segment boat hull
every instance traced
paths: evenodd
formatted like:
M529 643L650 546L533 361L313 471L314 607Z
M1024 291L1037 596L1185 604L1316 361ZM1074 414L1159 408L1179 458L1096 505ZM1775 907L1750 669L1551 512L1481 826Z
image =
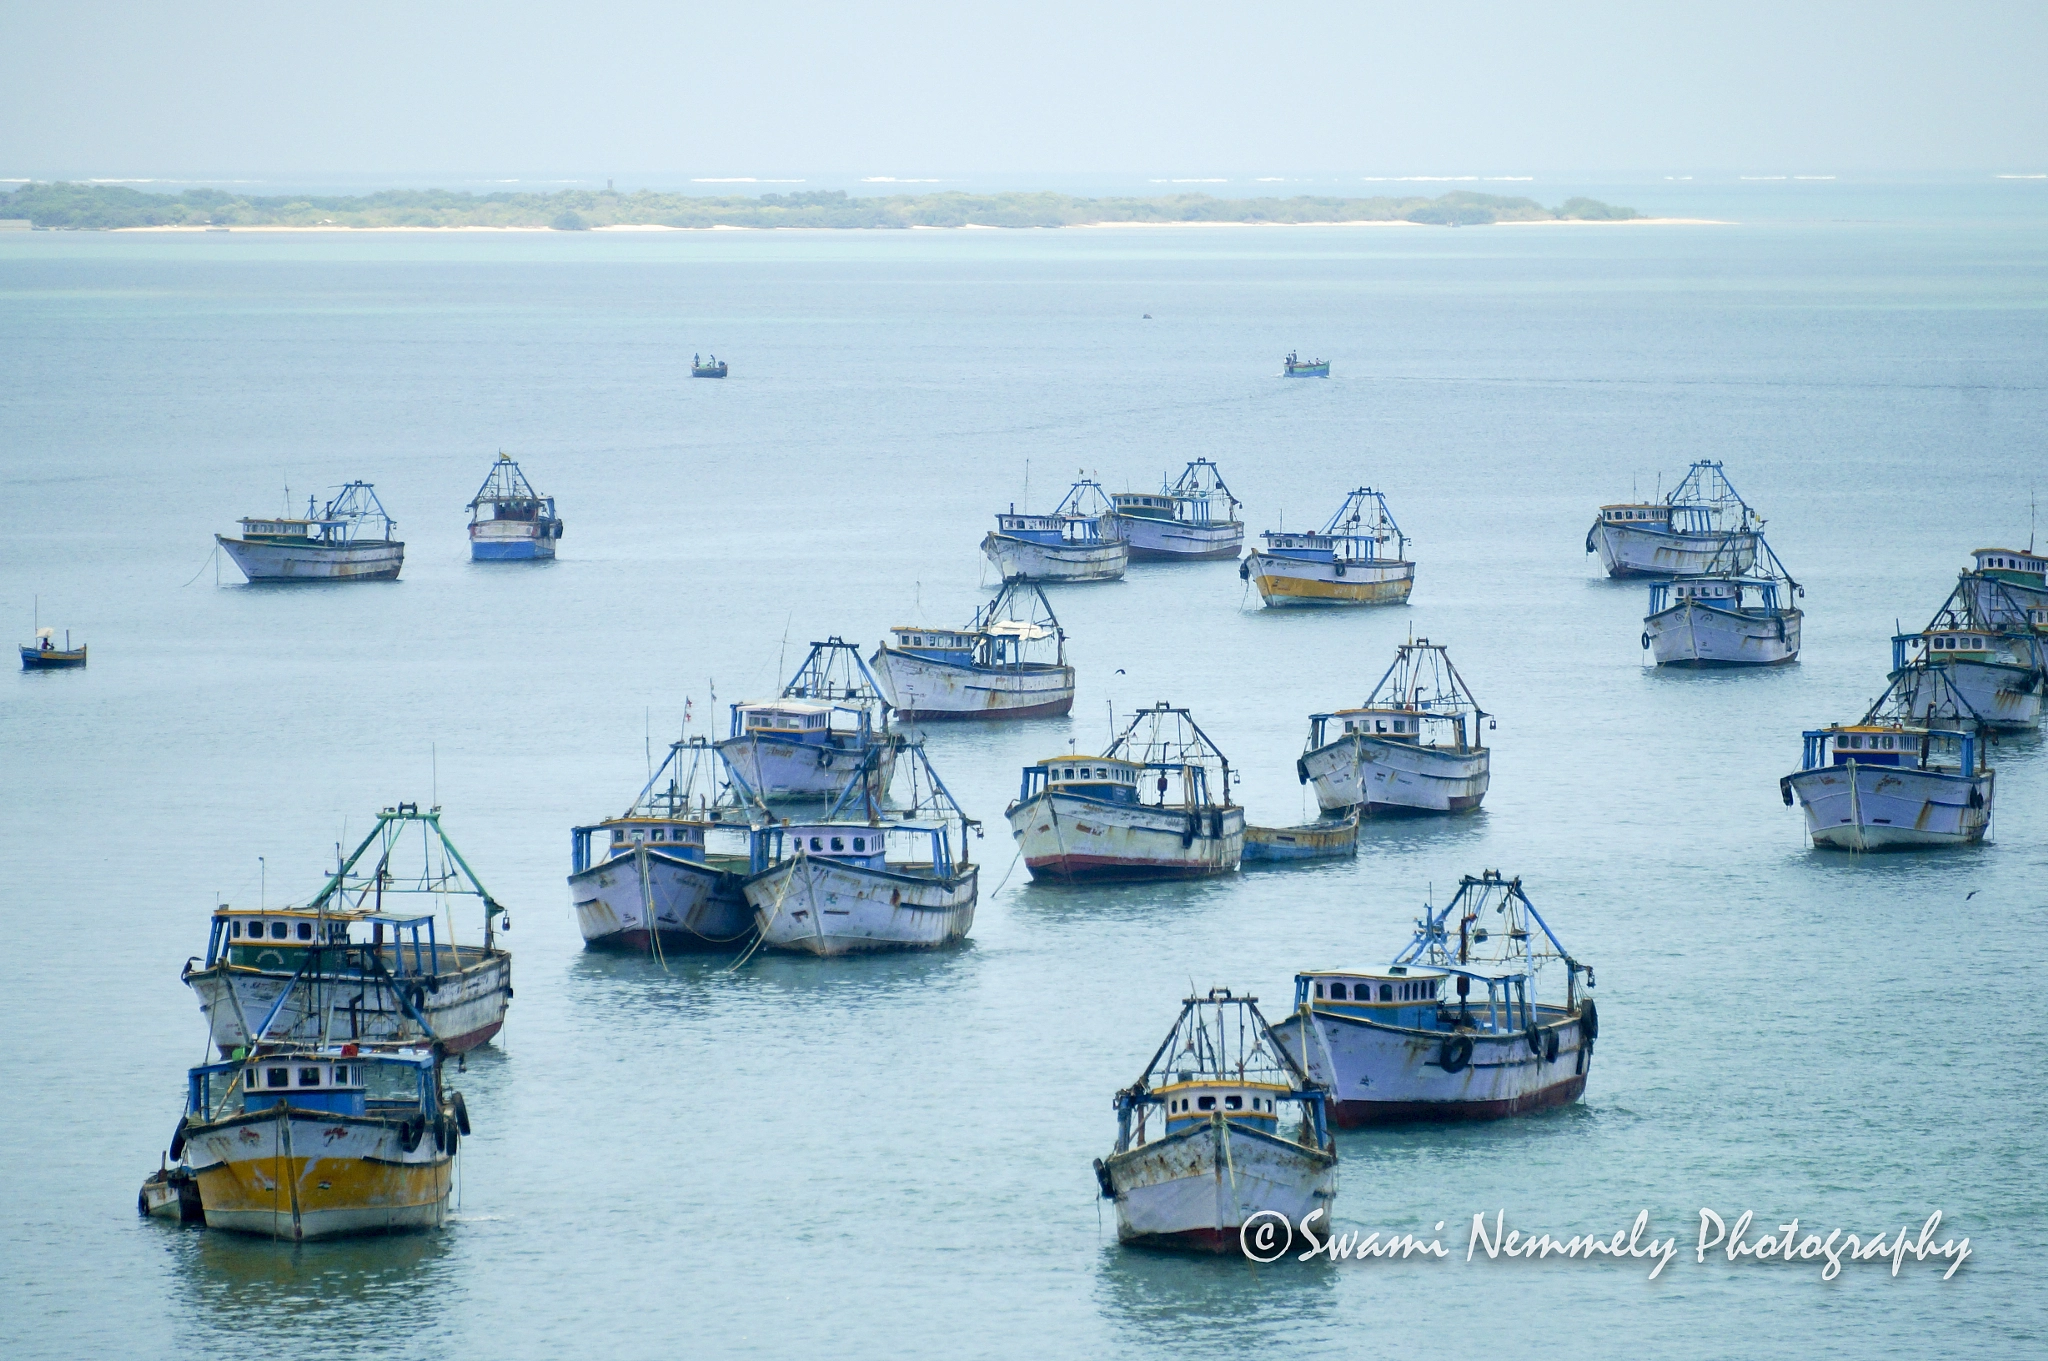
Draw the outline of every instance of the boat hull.
M1933 681L1933 670L1945 672L1950 686L1987 728L2009 731L2033 730L2040 726L2043 704L2044 675L2041 670L2016 665L1970 660L1949 659L1930 669L1916 669L1892 673L1890 680L1903 683L1901 696L1913 720L1927 721L1937 706L1946 708L1951 697L1946 688Z
M971 929L978 895L978 868L970 866L946 878L878 870L803 854L747 880L744 890L765 946L823 956L901 949L937 948L962 940Z
M1327 813L1357 807L1370 817L1469 812L1479 807L1490 785L1490 749L1482 747L1459 751L1411 744L1354 734L1304 754L1299 770L1313 787L1319 806Z
M883 647L875 653L869 664L886 699L900 717L920 721L940 719L999 719L1056 716L1070 712L1075 694L1075 669L1065 665L1037 665L1014 668L985 668L948 664Z
M1283 376L1293 378L1326 378L1330 376L1330 366L1327 362L1320 364L1294 364L1285 366Z
M1228 1253L1241 1252L1240 1231L1255 1216L1284 1215L1296 1230L1310 1214L1320 1209L1326 1223L1337 1192L1335 1153L1308 1147L1218 1118L1103 1159L1102 1170L1115 1199L1120 1243Z
M1752 531L1725 531L1701 534L1688 534L1602 520L1596 523L1589 537L1599 553L1603 567L1611 577L1652 576L1690 577L1717 573L1746 574L1754 568L1758 535Z
M1280 863L1355 856L1357 847L1359 820L1355 811L1347 816L1300 826L1277 828L1246 826L1242 863Z
M20 646L19 651L23 670L69 669L86 667L88 649L83 646L75 650L44 649L28 646Z
M138 1196L138 1212L146 1216L178 1223L204 1223L203 1203L197 1179L186 1166L181 1164L152 1174L143 1184Z
M1241 554L1244 525L1236 521L1213 524L1197 524L1146 516L1118 515L1117 521L1131 561L1181 561L1235 559Z
M446 1222L454 1157L437 1149L432 1131L422 1134L413 1150L405 1150L399 1120L299 1110L282 1119L264 1110L206 1126L188 1127L187 1158L194 1165L207 1228L297 1241L440 1227Z
M1539 1047L1533 1050L1522 1032L1447 1031L1398 1027L1318 1008L1306 1035L1300 1012L1273 1026L1275 1036L1317 1082L1329 1087L1331 1121L1342 1128L1401 1123L1500 1119L1568 1104L1581 1098L1590 1072L1594 1043L1585 1037L1579 1017L1549 1007L1539 1008ZM1472 1040L1470 1056L1454 1070L1445 1066L1446 1041ZM1549 1036L1554 1033L1559 1043L1554 1059L1549 1056Z
M473 561L517 561L552 560L555 556L554 522L486 521L471 524L470 531Z
M1689 601L1646 618L1644 634L1657 666L1712 667L1769 666L1795 661L1800 647L1802 612L1794 609L1772 614L1723 610Z
M1340 564L1325 561L1291 558L1255 550L1246 559L1244 573L1257 588L1264 604L1271 607L1397 605L1406 603L1412 591L1415 570L1413 562L1393 560Z
M1010 809L1007 816L1031 877L1061 881L1104 880L1149 880L1199 877L1236 871L1242 860L1245 832L1243 810L1234 806L1194 811L1169 807L1109 804L1058 793L1043 793Z
M1045 544L991 531L983 539L982 550L1005 580L1023 580L1040 583L1075 583L1118 580L1124 576L1129 558L1127 547L1120 541L1091 544Z
M862 751L854 745L829 745L780 740L751 734L714 743L718 754L735 769L755 792L767 798L830 800L845 791L862 766ZM893 750L902 739L885 733L875 741L890 748L879 754L869 778L876 783L876 797L886 795L894 770Z
M718 949L733 946L753 929L753 913L740 886L744 875L710 865L650 851L614 857L568 877L571 900L587 948L645 952L657 945L664 950ZM650 937L650 903L654 936Z
M256 1029L288 988L293 994L266 1034L266 1041L313 1043L323 1041L419 1042L424 1038L416 1021L405 1011L390 980L355 967L301 975L294 989L296 958L289 967L257 968L219 963L207 969L188 969L183 979L198 997L216 1047L224 1055L250 1042L247 1028ZM488 1042L502 1027L512 994L509 952L460 947L460 967L438 973L438 989L420 988L415 1007L450 1052L462 1052ZM388 945L383 955L386 966L396 968L396 957ZM349 951L349 956L367 955L369 947ZM408 998L415 978L407 975Z
M250 582L295 581L380 580L397 579L402 565L405 544L398 541L369 541L337 546L277 543L216 537L218 543Z
M1944 847L1980 842L1988 829L1993 805L1995 771L1972 777L1853 762L1798 772L1785 778L1784 786L1802 808L1814 846L1863 852Z

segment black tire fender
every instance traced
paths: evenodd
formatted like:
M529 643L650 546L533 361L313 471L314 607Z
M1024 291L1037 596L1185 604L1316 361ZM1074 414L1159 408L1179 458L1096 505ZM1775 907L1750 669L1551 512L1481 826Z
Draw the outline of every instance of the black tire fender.
M1117 1196L1113 1183L1104 1161L1100 1158L1095 1158L1093 1165L1101 1197L1105 1199L1115 1200Z
M1344 577L1347 571L1346 564L1341 561L1334 562L1334 575L1340 578Z
M1238 574L1241 580L1249 580L1251 574L1250 563L1247 561L1240 564Z
M1310 776L1306 765L1305 758L1297 758L1295 766L1298 779L1298 783L1305 784L1309 782Z
M409 1153L417 1149L426 1131L426 1122L424 1116L410 1116L401 1121L398 1132L399 1143L402 1151Z
M1589 998L1582 1002L1580 1012L1580 1025L1583 1038L1589 1041L1596 1039L1599 1032L1599 1025L1597 1005L1593 999Z
M1560 1039L1557 1030L1553 1028L1545 1032L1545 1038L1543 1058L1546 1063L1555 1062L1560 1051Z
M1790 775L1780 778L1779 784L1784 804L1789 807L1794 805L1795 801Z
M1473 1038L1464 1034L1445 1038L1440 1047L1438 1059L1439 1066L1448 1073L1462 1072L1469 1064L1474 1050Z
M1530 1021L1524 1032L1524 1038L1532 1055L1541 1059L1544 1049L1543 1034L1534 1021Z
M169 1145L169 1156L173 1159L180 1159L186 1146L186 1119L182 1115L178 1121Z
M1647 650L1651 645L1650 635L1645 630L1640 637L1640 646Z
M466 1102L462 1094L458 1091L451 1094L451 1103L458 1129L465 1136L471 1133L471 1122L466 1107Z

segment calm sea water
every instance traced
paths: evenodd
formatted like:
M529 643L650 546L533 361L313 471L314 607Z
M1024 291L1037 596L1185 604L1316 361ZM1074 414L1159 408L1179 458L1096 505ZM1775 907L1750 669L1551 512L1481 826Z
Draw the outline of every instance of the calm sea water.
M0 604L22 641L32 612L92 644L91 669L0 684L5 950L0 953L0 1350L14 1356L627 1356L1231 1355L1262 1346L1375 1355L1435 1346L1547 1355L1877 1351L1941 1342L1981 1354L2038 1352L2048 1234L2040 931L2048 925L2048 763L2038 739L2001 742L1994 842L1974 851L1860 860L1809 851L1777 790L1806 726L1857 716L1882 685L1891 630L1930 614L1974 547L2025 542L2042 460L2048 264L2040 216L1958 214L1717 228L1341 229L622 236L0 237ZM1002 505L1048 506L1078 469L1139 489L1197 455L1219 460L1254 529L1308 526L1360 482L1385 489L1421 564L1410 608L1339 614L1262 614L1229 564L1155 569L1055 595L1082 684L1072 720L931 731L933 760L989 834L972 941L948 954L846 961L615 958L584 954L565 895L569 826L623 809L684 712L771 692L810 639L964 620L990 587L976 544ZM430 800L512 919L517 995L505 1033L458 1075L473 1114L456 1225L436 1235L294 1248L137 1220L134 1191L166 1143L205 1030L179 975L217 900L305 898L336 843L396 799ZM1340 1226L1440 1235L1452 1261L1262 1267L1120 1250L1088 1165L1112 1143L1111 1093L1137 1075L1189 986L1251 988L1281 1013L1296 967L1385 960L1426 899L1487 866L1517 874L1570 947L1598 968L1604 1032L1584 1103L1507 1125L1342 1134ZM1359 700L1410 633L1443 642L1498 721L1492 795L1476 817L1369 826L1356 863L1179 886L1060 889L1028 884L1001 819L1022 761L1107 740L1111 714L1162 699L1188 705L1233 758L1255 822L1311 812L1292 770L1309 712ZM1722 458L1808 592L1805 656L1775 675L1657 674L1637 647L1645 590L1604 581L1581 544L1598 502L1654 492L1699 457ZM356 476L374 481L410 548L399 583L262 591L209 564L210 534ZM1694 1263L1699 1208L1870 1235L1942 1213L1973 1253L1961 1270ZM461 509L502 447L562 506L568 533L552 566L471 566ZM1643 1264L1464 1262L1474 1213L1542 1232L1613 1232L1643 1212L1687 1251L1652 1283ZM1271 377L1291 347L1334 359L1328 383ZM730 358L731 380L691 383L684 365L700 349Z

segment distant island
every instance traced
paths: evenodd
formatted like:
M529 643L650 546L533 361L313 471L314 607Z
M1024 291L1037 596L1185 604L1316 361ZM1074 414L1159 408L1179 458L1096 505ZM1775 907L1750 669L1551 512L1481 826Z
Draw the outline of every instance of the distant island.
M1198 194L1137 197L1086 198L1050 193L939 193L853 197L841 191L710 197L668 193L565 190L548 193L487 193L399 190L352 196L249 196L204 187L163 195L120 186L58 182L26 184L0 196L0 219L27 219L38 229L85 230L162 227L505 228L576 230L610 227L737 228L1034 228L1108 225L1408 223L1453 226L1524 222L1641 220L1637 211L1578 196L1550 209L1532 199L1457 191L1434 197L1320 197L1227 199Z

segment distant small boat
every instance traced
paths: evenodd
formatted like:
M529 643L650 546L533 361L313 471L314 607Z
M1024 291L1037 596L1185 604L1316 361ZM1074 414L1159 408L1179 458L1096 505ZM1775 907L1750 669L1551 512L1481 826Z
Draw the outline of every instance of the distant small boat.
M1769 666L1795 661L1800 650L1803 613L1792 601L1804 593L1759 532L1751 557L1765 568L1752 574L1712 569L1698 576L1657 582L1651 586L1642 639L1658 666L1705 667ZM1733 558L1732 545L1724 545L1724 557Z
M1586 537L1585 551L1599 553L1604 568L1612 577L1641 576L1693 577L1710 573L1745 574L1753 570L1763 522L1735 491L1718 461L1695 461L1676 488L1659 502L1604 505Z
M727 362L718 360L715 356L693 356L691 374L692 378L705 378L722 379L728 376Z
M1302 1227L1327 1227L1337 1191L1338 1152L1325 1116L1326 1089L1307 1074L1258 1011L1256 998L1213 987L1206 997L1188 996L1174 1026L1135 1081L1114 1097L1119 1131L1111 1154L1094 1162L1101 1197L1115 1202L1120 1243L1236 1254L1245 1249L1244 1235L1277 1215L1287 1227L1271 1226L1284 1247Z
M1986 729L2021 731L2039 728L2048 687L2048 638L2032 621L2048 613L2048 606L2027 606L2011 585L1999 580L1973 580L1967 573L1922 631L1894 636L1891 680L1900 687L1904 714L1915 721L1939 716L1942 701L1953 692L1958 716Z
M1491 870L1462 878L1458 891L1442 909L1426 907L1412 940L1387 967L1307 970L1295 975L1295 1014L1273 1027L1276 1039L1331 1096L1331 1119L1341 1128L1410 1121L1494 1120L1578 1101L1587 1083L1599 1026L1592 969L1567 953L1515 879ZM1563 995L1540 1000L1538 987L1547 964L1564 965Z
M309 496L306 517L242 518L242 538L215 537L250 582L396 579L401 570L405 544L390 538L395 525L376 496L371 483L350 481L316 516Z
M159 1169L144 1181L138 1196L138 1213L144 1216L166 1219L179 1223L204 1223L204 1212L197 1177L184 1161L173 1167L167 1157L161 1160Z
M1116 493L1111 496L1121 538L1126 542L1130 561L1185 561L1201 559L1235 559L1240 553L1245 528L1235 513L1239 503L1223 482L1214 462L1204 459L1190 461L1179 479L1156 493Z
M1368 486L1352 491L1320 531L1305 533L1265 532L1265 549L1253 551L1240 567L1239 576L1253 582L1267 607L1405 604L1414 586L1415 564L1405 556L1408 542L1387 507L1384 495Z
M901 717L908 720L1025 718L1063 715L1071 711L1075 690L1075 669L1065 661L1065 635L1044 594L1034 583L1010 580L963 629L937 629L908 625L891 628L892 642L879 647L868 663L885 698Z
M1031 877L1067 881L1189 878L1237 871L1244 843L1244 813L1231 799L1229 762L1185 710L1162 703L1136 712L1128 726L1101 756L1071 755L1046 758L1023 767L1019 797L1005 812Z
M1302 362L1294 351L1290 351L1284 361L1284 371L1282 376L1298 378L1309 377L1327 378L1330 373L1330 361L1320 359Z
M1128 547L1121 537L1115 508L1097 481L1079 480L1049 515L1018 514L1014 508L997 516L998 527L985 536L981 548L1005 581L1020 580L1044 583L1073 583L1118 580L1124 576L1129 559Z
M40 626L35 629L36 644L32 645L20 645L18 649L23 670L80 668L87 665L88 646L81 644L73 650L68 629L64 648L54 646L54 629Z
M1306 747L1296 766L1300 781L1312 784L1320 807L1327 813L1359 807L1367 816L1468 812L1479 807L1490 785L1490 753L1479 726L1489 718L1449 659L1446 647L1422 638L1398 646L1397 656L1360 708L1312 715Z
M1244 863L1283 863L1354 856L1357 849L1359 822L1358 810L1354 809L1343 814L1296 826L1273 828L1247 825L1242 859Z
M557 517L553 498L538 496L516 462L501 452L482 486L467 507L473 512L469 530L473 561L553 559L556 543L563 535L563 522Z
M865 760L870 768L883 759L904 761L911 767L905 776L855 780L822 819L788 819L763 829L765 868L749 876L742 885L764 946L822 956L943 946L959 942L971 929L978 897L978 867L972 862L969 833L980 825L967 817L931 767L921 742L890 750L870 749ZM911 791L907 802L889 807L875 791L886 784Z
M1987 763L1984 740L1943 668L1922 663L1911 673L1897 677L1860 722L1803 732L1802 768L1779 781L1784 803L1801 806L1813 846L1864 852L1975 844L1984 838L1992 818L1996 772ZM1909 716L1908 705L1920 705L1924 716Z
M751 796L763 800L834 800L857 778L883 781L876 794L885 794L902 738L885 730L889 705L874 675L861 660L858 646L835 636L812 644L805 660L777 698L732 704L730 735L716 743L718 753ZM864 759L876 748L884 748L882 760L870 763Z

